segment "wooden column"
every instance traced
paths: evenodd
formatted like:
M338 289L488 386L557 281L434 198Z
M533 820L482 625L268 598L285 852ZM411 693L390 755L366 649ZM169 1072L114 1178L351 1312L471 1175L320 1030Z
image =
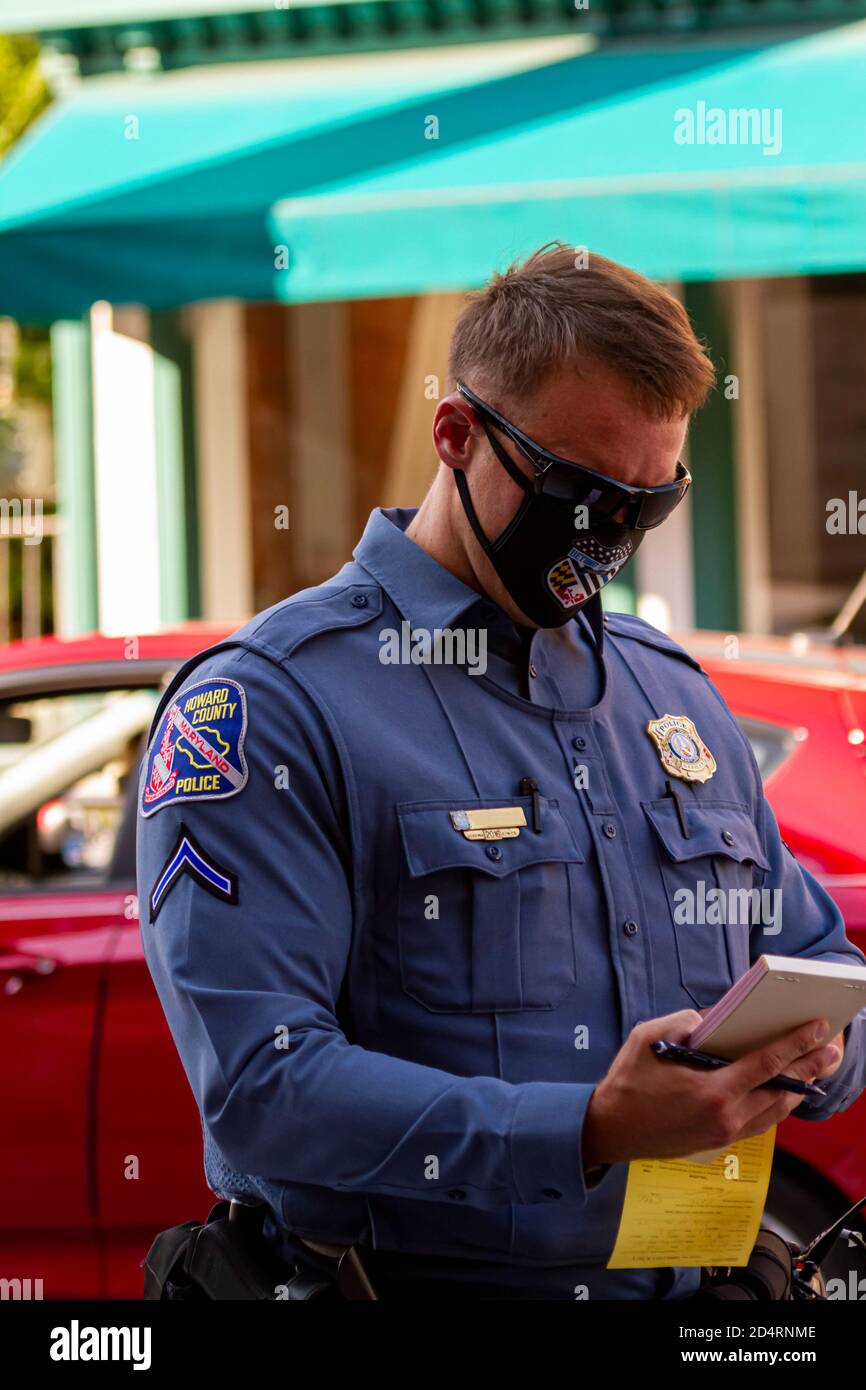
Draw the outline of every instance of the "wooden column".
M408 296L382 300L356 301L348 306L350 401L350 423L353 464L353 531L359 536L371 511L377 506L397 504L400 500L389 485L388 478L396 421L405 390L404 374L418 301ZM412 497L407 495L401 505L412 505Z
M291 384L292 424L287 446L292 462L292 485L291 545L294 577L297 587L313 586L336 571L349 558L355 540L353 522L353 462L350 441L350 426L346 304L338 302L292 306L287 318L289 376Z
M438 401L447 392L447 358L453 326L464 302L462 294L425 295L416 300L404 358L382 497L382 505L411 507L419 505L433 478L439 464L431 440L432 421Z
M741 571L741 624L744 632L772 632L772 606L768 461L766 420L767 402L764 339L764 281L738 281L730 286L732 311L733 369L738 378L739 399L732 402L735 431L738 534Z
M292 409L287 322L292 310L282 305L262 303L245 306L245 328L247 363L247 406L254 607L259 611L288 595L297 587L294 526L297 522L297 501L294 491L294 463L292 447ZM288 530L277 524L287 507L289 518Z
M193 335L202 595L202 616L209 620L235 624L254 611L248 435L244 304L226 299L191 306L188 317Z

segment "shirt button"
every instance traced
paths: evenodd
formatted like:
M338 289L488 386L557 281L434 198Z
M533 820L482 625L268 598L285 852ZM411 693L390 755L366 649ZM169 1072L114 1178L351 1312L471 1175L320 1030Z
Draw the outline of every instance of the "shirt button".
M534 664L530 664L529 669L529 675L533 678L537 677L537 669Z
M573 747L579 751L583 751L586 747L586 739L583 737L575 737L572 741Z
M447 1194L450 1199L458 1201L462 1201L466 1199L466 1194L464 1190L460 1189L452 1189Z
M368 602L367 595L360 593L353 595L351 602L354 607L359 608L367 607Z
M604 834L610 839L616 838L617 831L615 825L609 823L604 826Z
M630 919L624 922L623 928L626 936L633 936L638 932L639 928L638 923Z
M726 830L722 832L722 838L725 843L730 846L734 846L735 840L733 834L729 831Z
M498 845L488 845L486 848L486 853L489 858L494 861L499 861L502 857L502 852Z
M543 1189L543 1196L544 1196L550 1199L561 1199L562 1193L558 1190L553 1188Z

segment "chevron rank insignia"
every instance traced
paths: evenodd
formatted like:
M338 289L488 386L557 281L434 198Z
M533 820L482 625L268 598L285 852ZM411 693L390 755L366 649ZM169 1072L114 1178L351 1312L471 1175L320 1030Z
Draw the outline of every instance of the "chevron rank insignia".
M159 875L150 896L150 923L154 924L170 891L184 874L188 874L197 884L222 901L234 905L238 903L238 889L236 876L221 865L197 843L185 826L181 825L179 833L172 850Z

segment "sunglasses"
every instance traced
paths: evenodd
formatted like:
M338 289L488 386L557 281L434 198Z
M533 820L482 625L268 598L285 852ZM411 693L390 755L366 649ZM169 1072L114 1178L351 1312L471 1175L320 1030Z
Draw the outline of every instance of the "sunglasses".
M684 497L692 481L691 475L682 462L677 462L677 478L670 483L648 488L635 487L615 480L586 467L555 455L533 441L497 411L483 401L461 381L456 388L477 415L488 436L491 425L512 442L533 468L533 488L535 492L583 505L597 515L611 517L624 510L626 524L635 529L644 530L653 529L667 519Z

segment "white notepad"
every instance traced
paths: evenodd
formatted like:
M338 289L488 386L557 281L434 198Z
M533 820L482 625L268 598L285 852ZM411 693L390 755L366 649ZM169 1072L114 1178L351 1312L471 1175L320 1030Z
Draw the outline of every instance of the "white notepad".
M827 1018L831 1024L828 1041L838 1035L866 1005L866 966L763 954L709 1012L688 1040L688 1046L731 1060L764 1046L812 1019Z

